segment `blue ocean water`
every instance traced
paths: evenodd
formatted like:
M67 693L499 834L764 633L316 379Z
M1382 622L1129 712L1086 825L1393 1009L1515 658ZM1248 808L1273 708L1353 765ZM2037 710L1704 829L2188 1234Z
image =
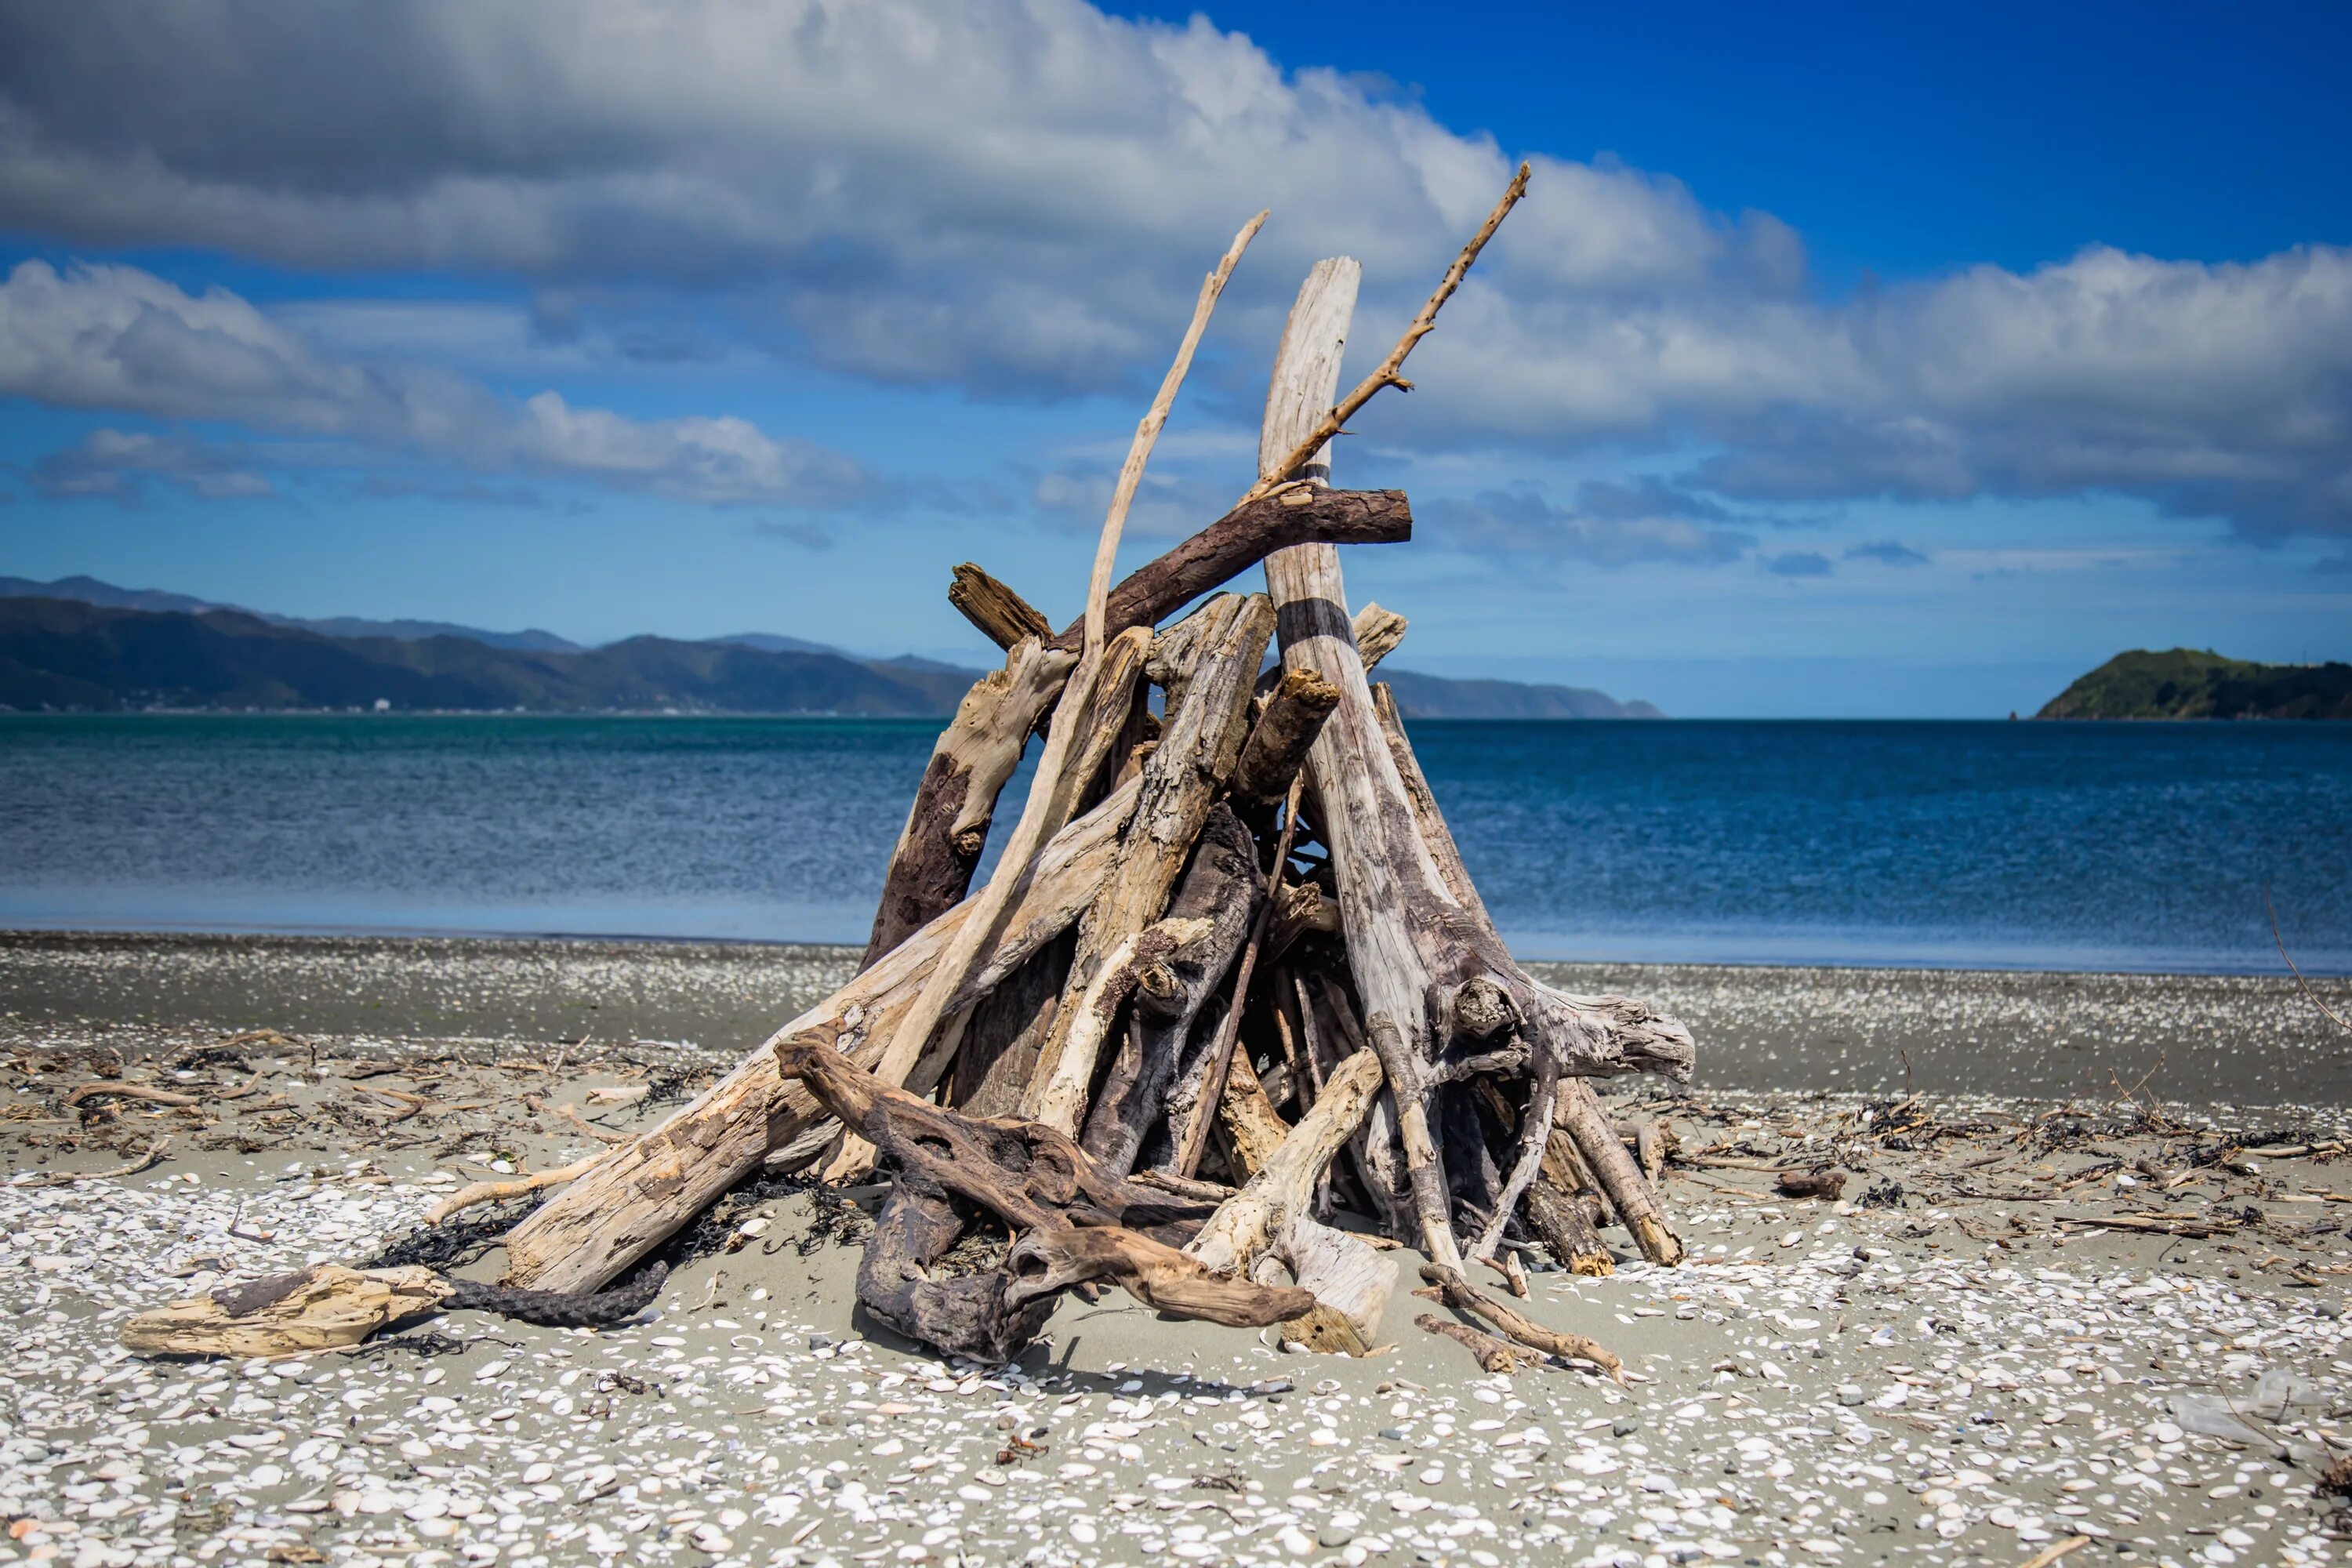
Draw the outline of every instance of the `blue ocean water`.
M1412 726L1417 750L1496 921L1526 957L2259 972L2279 967L2262 900L2269 883L2292 949L2308 970L2352 973L2352 726L1785 721L1423 722ZM0 925L137 929L524 932L857 942L936 725L918 721L771 719L306 716L0 717Z

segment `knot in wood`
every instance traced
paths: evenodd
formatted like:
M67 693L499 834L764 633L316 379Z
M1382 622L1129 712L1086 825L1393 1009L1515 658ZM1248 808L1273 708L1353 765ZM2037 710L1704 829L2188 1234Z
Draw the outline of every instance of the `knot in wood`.
M1517 1026L1520 1021L1518 1008L1502 986L1488 976L1479 975L1464 982L1454 992L1452 1012L1454 1032L1457 1038L1484 1041Z

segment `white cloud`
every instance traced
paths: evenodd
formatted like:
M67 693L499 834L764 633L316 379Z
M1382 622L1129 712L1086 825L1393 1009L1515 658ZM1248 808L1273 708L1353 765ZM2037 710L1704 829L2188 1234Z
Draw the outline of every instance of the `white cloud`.
M41 261L26 261L0 287L0 392L58 405L241 425L256 430L349 438L363 446L446 459L483 471L530 471L596 481L710 503L836 504L858 492L865 480L848 458L806 442L771 437L737 417L635 420L604 409L575 407L551 390L514 405L478 383L447 371L334 359L235 294L215 289L195 296L136 268L79 267L61 273ZM61 483L92 455L59 458ZM154 441L107 432L117 442ZM118 473L142 466L119 459Z
M1729 515L1704 499L1680 495L1655 482L1624 486L1593 480L1579 487L1575 507L1559 507L1530 489L1484 491L1471 500L1442 499L1419 508L1432 521L1416 535L1442 548L1493 557L1528 560L1571 560L1610 567L1653 562L1682 565L1718 565L1740 558L1754 546L1754 535L1726 525Z
M1202 268L1249 211L1275 213L1228 297L1213 342L1263 353L1307 261L1343 250L1366 263L1365 343L1392 333L1507 176L1505 150L1328 69L1284 70L1240 34L1111 18L1076 0L939 5L918 0L418 0L391 7L290 0L85 1L0 8L0 226L79 243L202 246L299 267L501 272L537 289L548 334L591 330L650 359L713 353L710 326L681 301L727 314L729 337L878 380L1022 397L1128 390L1158 374ZM1669 176L1537 154L1533 192L1413 363L1421 395L1369 416L1384 439L1485 447L1702 446L1715 454L1703 477L1725 494L1758 499L1952 498L2118 492L2264 535L2352 531L2352 249L2312 246L2236 265L2163 260L2098 247L2022 274L1988 267L1832 301L1809 289L1801 242L1770 215L1717 213ZM726 430L677 434L686 470L724 489L760 470ZM309 367L258 348L216 394L275 406ZM1232 394L1262 374L1211 355L1201 374ZM140 350L150 396L173 379L160 343ZM508 438L559 440L519 417Z

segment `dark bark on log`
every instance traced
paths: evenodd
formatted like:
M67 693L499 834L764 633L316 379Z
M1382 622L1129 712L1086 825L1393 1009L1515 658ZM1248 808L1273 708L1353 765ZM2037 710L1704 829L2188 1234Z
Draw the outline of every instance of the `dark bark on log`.
M1217 588L1277 550L1310 542L1361 544L1403 542L1411 538L1412 519L1409 502L1402 490L1354 491L1294 489L1243 505L1114 585L1106 603L1105 637L1132 626L1153 626L1200 595ZM970 563L958 568L949 596L982 633L1007 649L1034 625L1002 605L1006 601L1027 607L1020 596ZM1082 624L1075 621L1047 645L1074 652L1081 644ZM969 580L987 601L977 613L956 596Z
M998 795L1017 766L1032 730L1057 696L1076 658L1025 641L1010 652L1005 667L976 681L939 738L891 857L861 970L871 964L964 897L984 847Z
M1196 1019L1226 974L1257 910L1259 880L1253 839L1231 810L1221 803L1211 809L1165 920L1188 922L1186 938L1139 973L1127 1029L1086 1122L1082 1144L1107 1170L1122 1173L1133 1169L1145 1137L1160 1118L1170 1085Z
M1236 800L1250 805L1270 805L1285 797L1320 728L1340 699L1338 689L1311 670L1286 670L1249 733L1233 776L1232 792Z
M1054 631L1046 616L1011 588L971 562L956 566L948 594L949 600L974 626L1002 647L1008 650L1024 637L1034 636L1044 641L1053 638Z
M1066 932L1036 953L1009 978L975 1005L952 1067L948 1102L966 1114L980 1117L1006 1117L1015 1113L1055 1013L1075 945L1075 931Z
M1614 1261L1595 1227L1584 1204L1540 1174L1523 1197L1522 1208L1530 1228L1559 1265L1577 1276L1604 1277L1614 1273Z
M825 1109L873 1145L901 1173L977 1205L1018 1230L1080 1226L1114 1226L1137 1231L1173 1247L1188 1239L1213 1211L1210 1206L1103 1170L1069 1137L1037 1122L978 1119L946 1110L903 1090L891 1089L821 1043L785 1042L776 1048L779 1076L802 1082Z
M866 1246L856 1278L856 1298L870 1314L903 1336L947 1353L992 1364L1011 1361L1041 1330L1055 1305L1050 1297L1016 1308L1005 1300L1010 1275L1001 1268L934 1280L929 1271L954 1246L965 1225L949 1194L925 1183L903 1178L893 1184Z

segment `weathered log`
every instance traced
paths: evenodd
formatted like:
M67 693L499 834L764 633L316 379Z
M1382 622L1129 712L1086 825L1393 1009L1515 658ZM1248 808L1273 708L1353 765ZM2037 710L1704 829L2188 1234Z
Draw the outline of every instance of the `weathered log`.
M1005 666L973 683L937 741L889 862L862 968L873 963L964 897L983 848L999 793L1017 766L1031 732L1057 695L1076 661L1075 656L1024 637L1009 651Z
M1042 642L1052 640L1055 632L1047 617L1017 593L976 564L969 562L955 566L948 594L950 604L1002 648L1010 651L1023 637L1034 637Z
M589 1289L616 1276L760 1164L765 1153L791 1142L827 1115L803 1087L783 1085L775 1071L774 1045L815 1031L829 1031L850 1060L870 1068L973 904L970 899L926 926L832 996L787 1023L719 1082L635 1142L617 1147L507 1237L508 1282L563 1290ZM975 1001L1076 921L1110 870L1122 827L1139 791L1130 785L1061 832L1016 884L997 942L959 991L961 1005Z
M1320 543L1280 551L1265 560L1267 580L1278 607L1284 667L1314 669L1342 693L1309 753L1307 770L1318 805L1318 829L1332 853L1350 963L1373 1044L1388 1074L1425 1251L1443 1267L1459 1268L1444 1163L1430 1129L1439 1064L1461 1038L1458 997L1474 982L1485 981L1509 1000L1513 1030L1565 1072L1588 1074L1645 1070L1688 1076L1689 1036L1677 1026L1645 1014L1643 1026L1628 1030L1530 978L1510 957L1496 933L1448 890L1414 818L1413 805L1380 725L1350 628L1337 552ZM1284 464L1319 422L1293 423L1305 409L1328 408L1355 293L1357 268L1350 263L1320 263L1310 275L1286 327L1262 435L1261 463ZM1266 468L1261 481L1298 477Z
M862 1255L856 1285L857 1300L870 1314L904 1336L941 1352L988 1363L1008 1363L1041 1331L1055 1303L1049 1296L1017 1306L1006 1300L1010 1273L1000 1267L938 1279L929 1271L961 1237L965 1223L948 1194L918 1181L903 1178L892 1184Z
M1210 811L1166 917L1152 929L1181 929L1186 938L1137 968L1136 988L1127 1029L1087 1119L1081 1144L1108 1169L1132 1170L1145 1137L1160 1117L1165 1096L1196 1019L1223 980L1249 930L1258 904L1259 879L1253 839L1229 807L1219 802Z
M1160 916L1217 795L1230 776L1244 736L1250 688L1274 629L1274 610L1265 596L1228 595L1213 600L1191 618L1202 627L1192 648L1192 672L1172 701L1160 744L1143 767L1139 801L1118 851L1118 863L1082 920L1076 954L1030 1092L1023 1101L1023 1114L1066 1131L1076 1130L1085 1112L1101 1037L1076 1004L1103 974L1111 954Z
M195 1354L237 1357L278 1357L357 1344L382 1327L441 1310L456 1290L450 1281L428 1268L415 1267L359 1270L334 1265L322 1265L137 1313L126 1321L120 1335L125 1348L141 1354Z
M1559 1264L1579 1277L1605 1277L1614 1273L1614 1260L1604 1245L1584 1205L1540 1173L1523 1197L1523 1209L1530 1227Z
M1557 1115L1646 1260L1668 1267L1681 1262L1684 1246L1665 1222L1649 1185L1616 1132L1598 1098L1588 1083L1575 1078L1559 1084Z
M1233 776L1232 793L1236 801L1267 806L1285 798L1319 729L1339 700L1339 690L1311 669L1286 670L1249 733Z
M1536 1124L1548 1134L1555 1121L1565 1128L1581 1164L1594 1173L1612 1201L1620 1190L1627 1194L1638 1220L1627 1216L1623 1222L1647 1261L1670 1265L1681 1260L1683 1247L1665 1224L1652 1188L1615 1135L1593 1089L1580 1079L1571 1078L1557 1085L1553 1120ZM1456 901L1490 932L1493 925L1412 752L1391 691L1383 685L1373 689L1374 705L1391 756L1406 788L1419 831L1446 887ZM1688 1034L1677 1024L1651 1013L1645 1005L1619 998L1575 998L1570 1000L1614 1016L1628 1030L1665 1029L1680 1035L1680 1047L1688 1050ZM1528 1143L1524 1142L1514 1179L1527 1170ZM1571 1105L1579 1111L1573 1118L1565 1113Z
M1237 1055L1232 1063L1224 1089L1215 1108L1228 1163L1238 1178L1245 1182L1262 1173L1291 1132L1291 1126L1283 1121L1244 1056ZM1170 1125L1171 1139L1181 1145L1186 1121L1198 1110L1197 1101L1188 1101L1181 1108L1171 1105Z

